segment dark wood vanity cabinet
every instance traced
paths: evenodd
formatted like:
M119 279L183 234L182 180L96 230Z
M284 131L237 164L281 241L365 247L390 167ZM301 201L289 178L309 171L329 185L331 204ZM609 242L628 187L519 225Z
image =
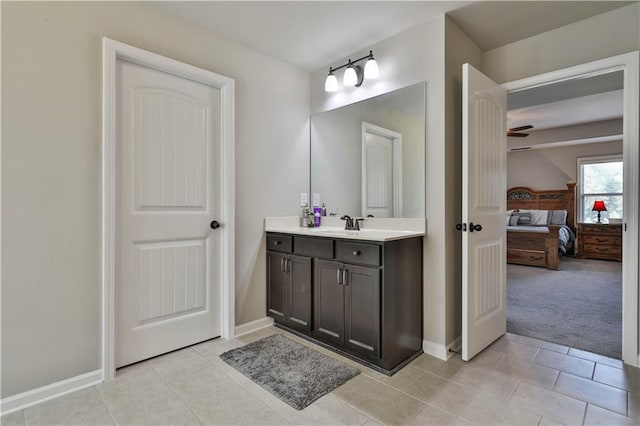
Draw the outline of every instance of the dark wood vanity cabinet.
M272 251L267 251L267 297L268 315L278 322L294 329L306 332L311 332L312 307L312 258ZM291 250L284 246L285 251Z
M339 283L341 273L342 263L331 261L316 259L314 267L314 335L319 339L340 345L344 344L344 289Z
M278 325L297 331L303 336L322 343L341 353L363 361L377 369L391 374L422 351L422 236L386 242L360 241L268 233L267 267L268 313Z
M374 360L380 357L380 269L351 265L333 261L317 260L315 265L314 318L314 335L318 338L343 346Z
M286 296L285 298L286 276L283 264L287 256L283 254L267 251L267 305L268 315L280 322L285 322L285 310Z

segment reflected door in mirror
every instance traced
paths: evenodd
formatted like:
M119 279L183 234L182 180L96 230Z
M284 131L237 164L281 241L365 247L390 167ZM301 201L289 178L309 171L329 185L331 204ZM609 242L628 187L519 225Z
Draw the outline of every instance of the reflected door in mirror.
M402 134L363 121L362 128L362 212L363 216L386 217L402 217Z

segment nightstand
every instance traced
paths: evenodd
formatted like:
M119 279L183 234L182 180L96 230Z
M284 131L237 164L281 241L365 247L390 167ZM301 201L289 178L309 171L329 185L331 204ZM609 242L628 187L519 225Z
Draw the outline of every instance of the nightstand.
M577 230L578 252L576 256L579 258L587 258L602 259L622 261L622 224L579 223Z

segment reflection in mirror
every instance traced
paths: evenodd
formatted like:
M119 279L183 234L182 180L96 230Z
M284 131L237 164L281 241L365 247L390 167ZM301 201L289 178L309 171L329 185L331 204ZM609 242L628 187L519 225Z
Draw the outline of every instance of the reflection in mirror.
M416 218L425 216L425 83L420 83L343 107L311 116L311 194L319 194L321 203L325 203L328 212L340 216L346 214L356 217L397 217Z

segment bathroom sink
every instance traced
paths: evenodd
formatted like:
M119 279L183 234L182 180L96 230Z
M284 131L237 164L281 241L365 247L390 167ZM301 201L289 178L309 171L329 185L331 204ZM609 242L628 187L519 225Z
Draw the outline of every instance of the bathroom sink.
M323 225L316 228L311 228L300 226L299 218L295 216L281 218L265 218L265 231L275 233L289 234L313 237L320 237L346 239L369 241L389 241L424 236L426 235L425 231L426 223L417 223L415 219L396 219L365 220L363 225L366 225L360 230L344 230L345 223L337 218L333 217L329 217L323 218Z
M344 231L344 229L339 227L321 227L317 228L307 228L308 233L314 233L333 232L337 232Z
M312 234L318 236L322 236L342 238L359 239L368 240L366 239L379 240L393 239L407 235L415 234L415 232L410 231L394 230L372 229L350 230L346 230L342 228L334 227L322 227L318 228L309 228L305 230L305 233Z

